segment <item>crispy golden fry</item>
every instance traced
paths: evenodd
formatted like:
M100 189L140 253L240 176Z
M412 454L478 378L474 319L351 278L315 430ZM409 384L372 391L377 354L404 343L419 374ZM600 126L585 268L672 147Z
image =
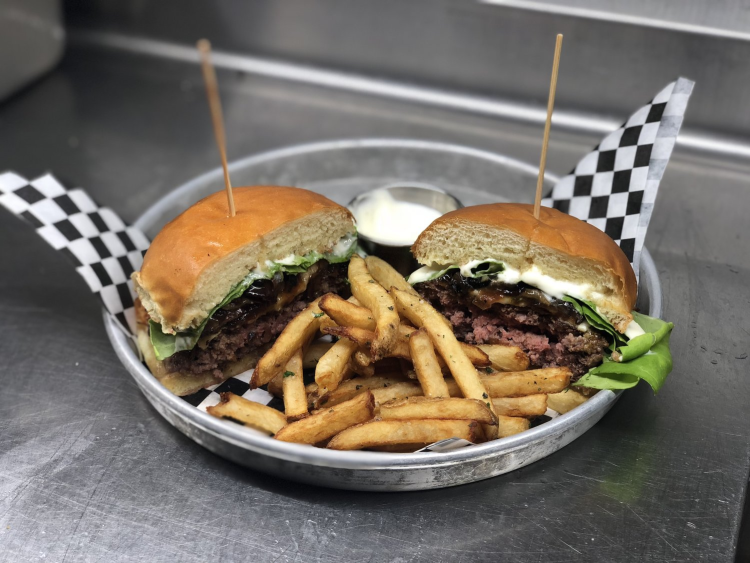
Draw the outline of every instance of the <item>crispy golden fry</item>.
M418 419L414 420L376 420L348 428L335 436L328 444L328 449L343 450L355 450L374 447L404 444L431 443L450 438L461 438L474 442L478 441L478 423L470 420L451 420Z
M476 346L464 343L459 343L461 348L473 364L478 367L485 367L490 366L490 360L486 353L481 350ZM404 338L408 339L413 332L417 330L415 327L409 326L402 323L399 327L399 339L403 340ZM441 357L438 357L438 361L443 371L448 370L447 365L443 362ZM451 331L453 329L448 325Z
M361 365L353 360L353 356L350 362L350 369L357 375L366 378L374 376L376 370L374 364L366 365Z
M497 416L489 409L488 404L473 399L455 398L430 398L417 396L390 401L380 405L379 417L383 419L447 419L474 420L483 424L497 425Z
M444 379L442 371L429 336L424 329L421 329L410 334L409 344L412 360L418 379L426 397L449 397L449 391Z
M334 336L347 339L366 349L369 349L376 337L375 332L365 329L349 326L332 326L323 329L324 334L328 334Z
M370 389L375 398L376 406L380 405L393 400L411 397L420 396L424 393L421 387L418 383L405 381L389 385L385 387Z
M356 350L352 357L353 362L362 367L366 367L374 364L373 363L369 350L361 349Z
M308 369L315 368L321 357L333 346L333 342L325 341L317 341L310 344L304 351L303 368Z
M323 316L319 318L319 329L322 333L322 330L328 327L336 326L336 323L328 316L329 315L323 314Z
M364 260L356 254L350 259L348 274L351 286L352 293L365 307L371 311L376 322L376 337L372 344L371 351L374 361L386 357L395 343L399 321L393 300L386 290L375 281L368 271Z
M498 415L498 438L502 438L522 432L529 429L530 425L530 421L526 418L513 417Z
M284 403L284 410L288 420L298 420L308 415L308 405L303 378L303 355L300 349L292 357L285 366L285 370L282 374L283 397Z
M329 392L336 389L342 380L348 366L351 357L357 347L357 344L347 339L341 339L333 345L327 353L322 356L317 365L315 371L315 380L321 393Z
M323 409L301 420L291 423L275 434L275 438L283 441L308 444L315 444L327 439L354 425L362 423L372 418L375 406L374 398L371 393L365 392L348 401L332 407Z
M334 294L327 294L321 298L320 307L337 325L344 326L349 326L372 331L376 330L376 323L372 313L369 309L352 303Z
M284 414L270 407L243 398L230 392L220 394L221 401L217 405L206 408L208 413L218 418L227 418L272 435L276 434L288 423Z
M419 296L415 289L406 281L404 277L389 264L383 260L375 256L368 256L365 260L368 269L373 278L383 287L388 289L395 287L403 291L410 293L415 296Z
M529 366L529 357L519 348L514 346L496 345L479 345L476 347L488 356L491 366L500 371L520 371L527 370Z
M554 393L547 395L547 406L551 409L561 414L564 414L587 401L589 397L572 388L569 388L558 393Z
M281 371L294 353L308 344L319 330L321 317L325 314L318 308L319 298L313 302L286 326L273 345L258 362L250 382L252 389L266 384Z
M491 362L487 354L476 346L464 343L459 343L461 348L461 349L471 362L474 365L478 367L489 367ZM448 328L452 333L452 326Z
M491 397L518 397L537 394L557 393L568 387L572 373L568 368L547 368L517 372L497 372L481 376L481 380L486 387Z
M280 398L283 397L283 372L281 372L273 378L267 385L267 391L276 397Z
M389 357L396 358L404 360L411 361L411 354L408 337L407 339L399 334L394 345L394 346L389 355Z
M402 323L398 327L399 336L408 339L412 333L419 329L412 326Z
M487 390L482 382L476 369L469 359L452 332L440 319L445 318L425 301L408 293L393 288L391 292L404 311L407 318L415 324L426 329L436 349L444 359L457 383L464 397L486 402L490 398Z
M547 395L543 394L537 394L520 397L511 398L507 397L496 397L491 400L498 415L517 417L534 417L543 415L547 409Z
M383 375L377 375L372 377L366 378L359 377L342 382L336 390L326 394L319 394L320 390L316 388L314 392L314 397L315 408L320 408L333 406L349 400L355 396L366 391L375 389L384 388L407 381L402 376L398 375L385 376Z

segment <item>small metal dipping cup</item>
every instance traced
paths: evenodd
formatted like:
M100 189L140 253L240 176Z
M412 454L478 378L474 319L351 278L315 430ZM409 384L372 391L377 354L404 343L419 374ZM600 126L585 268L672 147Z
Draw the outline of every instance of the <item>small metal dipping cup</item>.
M387 189L394 200L417 204L432 208L443 214L463 207L462 203L455 197L437 188L425 185L405 184L399 184L377 188L377 190ZM358 232L359 246L368 254L378 256L387 262L403 275L407 276L420 267L411 252L411 243L407 245L395 245L384 240ZM369 197L375 189L360 194L350 201L348 208L356 215L355 210L360 203Z

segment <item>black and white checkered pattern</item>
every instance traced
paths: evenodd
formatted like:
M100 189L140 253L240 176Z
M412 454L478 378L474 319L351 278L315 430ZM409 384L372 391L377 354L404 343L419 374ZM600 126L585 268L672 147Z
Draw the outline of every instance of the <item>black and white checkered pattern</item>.
M135 331L135 318L133 305L134 293L129 274L140 268L144 254L150 243L148 239L140 230L126 225L111 209L99 206L80 188L68 190L50 174L30 181L12 172L0 173L0 205L29 222L51 246L67 255L76 266L76 270L84 279L92 291L100 296L105 307L132 335Z
M688 100L695 82L681 78L666 87L650 102L634 113L621 128L610 134L591 152L584 157L570 174L560 180L542 201L542 205L552 207L586 221L608 234L624 250L637 275L641 252L660 182L670 157L682 123Z
M232 377L220 384L214 385L201 390L191 395L181 397L187 402L205 412L208 407L218 404L220 400L220 394L224 392L231 392L252 401L273 407L283 411L283 402L261 388L251 390L249 382L254 370L252 369Z

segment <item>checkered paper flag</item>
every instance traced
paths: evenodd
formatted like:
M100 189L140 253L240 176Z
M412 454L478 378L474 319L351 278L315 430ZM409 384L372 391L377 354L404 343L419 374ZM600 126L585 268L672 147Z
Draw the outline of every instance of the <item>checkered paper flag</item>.
M32 225L38 234L54 248L64 253L76 265L76 270L84 279L93 293L98 294L108 312L113 315L129 335L135 334L134 293L130 274L140 268L144 254L150 243L145 234L138 229L127 225L111 209L98 206L85 191L79 188L68 190L50 174L30 181L12 172L0 173L0 204Z
M617 130L605 137L599 145L582 159L571 173L559 180L541 204L568 213L597 227L613 238L629 259L637 275L639 267L640 257L658 189L683 121L684 113L695 82L680 78L659 92L652 101L638 110Z

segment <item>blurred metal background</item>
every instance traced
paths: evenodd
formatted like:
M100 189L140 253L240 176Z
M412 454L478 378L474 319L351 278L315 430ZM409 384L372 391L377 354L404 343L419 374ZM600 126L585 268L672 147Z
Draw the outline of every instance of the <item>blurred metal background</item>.
M62 24L61 0L0 0L0 100L6 97L55 66L63 54L65 37Z
M448 106L469 112L488 113L521 120L543 121L555 33L565 34L556 110L557 127L603 132L679 74L697 81L689 112L689 127L681 142L697 149L749 155L745 137L750 128L750 113L743 109L750 87L750 5L747 0L706 2L696 0L636 1L553 0L530 2L518 0L410 0L295 0L217 1L148 0L70 0L66 12L72 39L176 58L187 57L197 37L208 37L218 50L237 55L223 65L261 74L283 75L305 81Z

